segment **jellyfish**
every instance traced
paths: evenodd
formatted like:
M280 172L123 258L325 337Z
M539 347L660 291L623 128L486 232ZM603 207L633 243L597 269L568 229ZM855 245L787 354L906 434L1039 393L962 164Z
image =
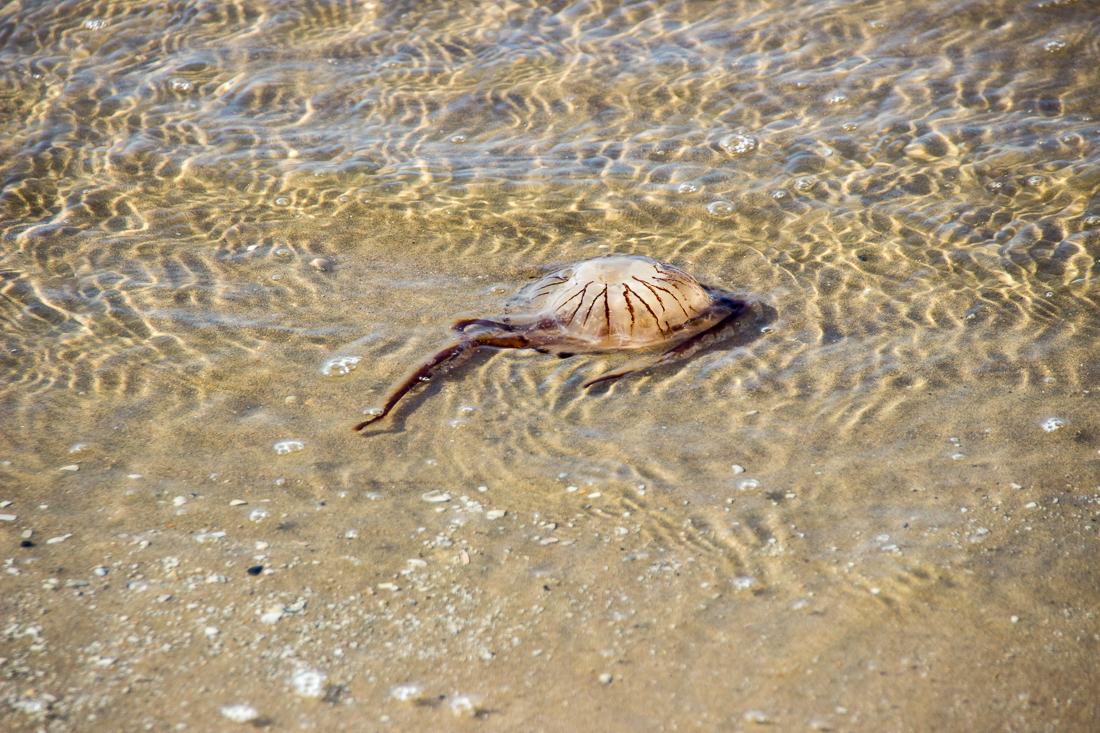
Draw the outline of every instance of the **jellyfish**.
M445 365L483 347L531 349L565 358L581 353L665 347L659 354L636 360L584 383L584 387L611 382L642 371L682 361L726 336L730 327L752 309L753 304L720 289L705 286L679 268L645 256L612 254L563 267L528 285L506 304L502 316L460 319L451 327L456 337L447 346L419 364L390 391L383 406L368 411L369 418L355 426L356 432L387 416L408 392Z

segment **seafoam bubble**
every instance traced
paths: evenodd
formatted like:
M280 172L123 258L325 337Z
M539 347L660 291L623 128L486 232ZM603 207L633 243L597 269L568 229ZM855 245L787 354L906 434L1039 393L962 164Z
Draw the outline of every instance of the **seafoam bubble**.
M10 703L12 707L23 712L28 715L36 715L45 711L48 707L46 701L37 699L31 699L29 700L17 700Z
M1042 429L1047 432L1053 432L1067 425L1064 419L1057 417L1050 417L1043 421L1041 424Z
M290 681L294 694L300 697L315 699L323 698L326 693L325 684L328 678L326 673L315 670L305 669L297 672L292 676Z
M754 578L747 576L741 576L732 579L731 582L735 590L740 591L747 590L753 587L757 584Z
M250 512L249 516L249 520L253 522L259 522L266 518L266 517L270 516L270 511L263 509L255 509Z
M344 356L331 359L324 364L321 369L321 373L326 376L335 377L343 376L356 369L362 359L360 356Z
M748 710L742 716L745 721L761 725L767 725L772 722L769 716L765 712L758 710Z
M758 488L760 484L758 480L749 478L751 479L744 479L738 482L737 486L738 490L744 491L753 489Z
M389 696L394 699L401 702L410 702L414 703L423 699L424 690L422 685L414 683L393 686L389 690Z
M265 624L272 625L278 622L285 614L282 606L274 606L260 614L260 621Z
M749 153L755 150L758 146L758 141L754 136L745 134L731 134L722 138L719 143L722 148L728 153L732 155L741 155Z
M679 185L677 189L678 193L683 194L689 194L697 192L700 188L695 184L686 182Z
M286 455L304 450L305 446L304 442L300 440L286 440L278 442L273 445L273 448L278 455Z
M463 695L458 695L450 699L449 705L451 712L457 716L462 717L472 717L477 716L481 709L481 699L475 696Z
M259 717L259 712L255 707L246 704L225 705L220 709L221 715L233 722L243 724L255 722Z
M178 91L192 91L194 87L194 83L186 79L176 78L171 81L173 90Z

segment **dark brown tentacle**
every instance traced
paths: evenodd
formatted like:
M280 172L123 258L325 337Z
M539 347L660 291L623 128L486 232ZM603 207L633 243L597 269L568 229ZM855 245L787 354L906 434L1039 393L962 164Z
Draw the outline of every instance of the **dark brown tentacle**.
M419 383L426 380L436 369L447 362L455 360L470 351L483 346L499 348L530 348L533 344L525 335L509 333L504 335L497 332L471 337L467 336L448 346L420 364L414 371L391 392L381 412L356 425L353 429L358 432L389 414L396 404ZM500 325L490 321L489 324Z
M506 331L512 331L514 327L509 324L488 319L478 318L471 318L457 321L452 327L453 331L462 333L468 326L476 325L494 328Z
M358 432L374 422L386 416L401 399L414 387L422 381L428 378L437 367L463 354L468 350L477 346L476 340L465 338L446 347L422 363L402 382L392 391L380 413L373 415L368 419L356 425L353 429Z
M601 383L617 381L622 378L650 368L656 364L654 361L654 364L642 365L636 368L629 369L625 368L618 369L584 383L582 386L588 388Z
M531 340L522 334L515 333L506 335L485 335L473 338L472 343L475 347L479 347L483 346L497 348L534 348Z

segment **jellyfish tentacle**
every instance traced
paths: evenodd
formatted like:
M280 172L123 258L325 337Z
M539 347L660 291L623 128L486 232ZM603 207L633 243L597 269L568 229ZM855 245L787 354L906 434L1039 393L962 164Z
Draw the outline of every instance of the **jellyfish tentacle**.
M694 335L659 355L632 361L620 368L613 370L585 383L583 387L588 388L600 383L614 381L647 370L684 360L708 347L725 336L724 332L729 326L742 316L748 306L746 302L727 297L722 304L730 309L727 314L710 327Z
M513 348L519 349L526 348L534 348L534 343L526 336L520 333L512 333L504 335L496 334L486 334L472 338L474 347Z
M449 345L421 363L391 392L379 413L373 415L368 419L356 425L353 429L359 432L372 423L386 416L401 399L420 382L428 379L433 371L445 363L463 355L477 346L476 340L468 338L463 338Z
M418 384L429 379L434 372L446 363L455 361L481 347L512 348L529 348L533 346L530 339L522 334L501 330L473 336L466 335L422 362L391 392L380 411L354 427L354 431L360 431L372 423L388 415L400 400ZM483 321L487 325L501 325L491 321ZM481 322L483 319L471 319Z
M452 327L452 331L463 333L465 329L471 326L482 326L499 329L505 331L510 331L514 329L512 325L491 319L479 318L470 318L457 321Z

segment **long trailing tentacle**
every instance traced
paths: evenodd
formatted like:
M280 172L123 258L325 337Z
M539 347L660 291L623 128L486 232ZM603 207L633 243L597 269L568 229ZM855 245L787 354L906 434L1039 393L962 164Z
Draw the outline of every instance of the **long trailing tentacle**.
M467 327L476 325L485 327L499 331L513 331L514 327L500 321L496 320L480 318L469 318L456 321L452 326L452 330L456 332L463 333Z
M522 334L496 332L483 334L476 336L466 336L449 345L418 365L399 385L392 390L381 410L373 413L369 418L353 427L355 431L360 431L389 414L396 404L419 383L428 379L435 370L445 363L455 360L480 347L513 348L529 348L533 345L528 338Z
M646 370L683 360L705 349L726 336L725 331L746 312L749 306L746 302L729 298L728 302L731 312L709 328L689 338L658 356L636 360L587 382L583 386L588 388L600 383L613 381Z
M401 399L415 386L429 377L433 371L441 365L458 357L477 345L473 339L463 338L449 345L419 365L390 394L380 412L374 413L366 420L356 425L353 429L359 432L372 423L386 416Z

